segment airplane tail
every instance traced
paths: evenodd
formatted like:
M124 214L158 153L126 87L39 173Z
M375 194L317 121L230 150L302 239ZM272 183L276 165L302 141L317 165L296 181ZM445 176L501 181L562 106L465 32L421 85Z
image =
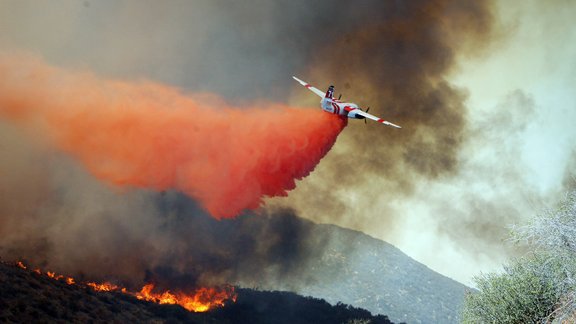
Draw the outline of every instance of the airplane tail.
M325 98L333 99L334 87L332 84L328 89L326 93Z

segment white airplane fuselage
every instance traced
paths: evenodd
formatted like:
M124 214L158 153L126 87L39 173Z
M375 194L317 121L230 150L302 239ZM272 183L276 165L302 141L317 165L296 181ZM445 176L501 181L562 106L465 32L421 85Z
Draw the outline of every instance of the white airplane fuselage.
M358 105L354 103L343 103L336 99L327 98L323 98L320 103L323 110L329 113L345 116L351 118L359 119L363 119L366 117L356 114L355 111L357 109L359 109Z

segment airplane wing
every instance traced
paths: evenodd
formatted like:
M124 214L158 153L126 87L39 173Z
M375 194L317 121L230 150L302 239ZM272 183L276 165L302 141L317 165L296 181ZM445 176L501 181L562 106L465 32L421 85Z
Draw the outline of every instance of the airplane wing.
M325 96L325 92L323 92L307 83L293 76L293 78L297 81L302 85L322 98Z
M372 115L359 109L353 111L358 115L364 116L364 117L384 124L390 126L398 128L402 128L401 127L397 125Z

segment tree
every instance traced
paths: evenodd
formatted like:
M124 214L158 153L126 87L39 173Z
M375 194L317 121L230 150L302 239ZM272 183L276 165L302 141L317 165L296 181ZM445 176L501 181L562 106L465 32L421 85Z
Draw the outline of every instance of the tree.
M553 312L561 297L556 280L558 274L550 271L551 267L546 258L535 255L515 260L510 266L505 266L503 274L484 274L475 278L479 293L471 293L466 296L465 307L463 318L464 323L541 323L549 314Z
M576 256L576 191L571 191L560 204L558 208L544 211L542 214L538 215L526 225L518 226L513 227L513 240L520 242L525 242L539 249L565 254L572 257Z
M574 316L576 312L576 195L576 190L568 193L557 209L549 209L538 215L526 225L513 227L513 240L522 243L527 243L535 249L536 253L540 253L548 256L548 263L555 264L561 274L557 279L561 281L558 285L562 293L562 299L554 312L549 316L560 322L566 321Z
M514 260L510 265L505 267L503 274L487 274L476 277L475 281L479 289L479 293L471 293L466 297L463 320L468 323L523 323L564 322L574 318L576 311L576 190L567 195L558 208L544 212L525 225L513 227L512 241L528 244L533 251L525 257Z

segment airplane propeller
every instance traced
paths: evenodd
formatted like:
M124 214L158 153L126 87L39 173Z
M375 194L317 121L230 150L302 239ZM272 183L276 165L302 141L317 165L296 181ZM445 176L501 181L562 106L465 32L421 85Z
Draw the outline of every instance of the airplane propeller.
M368 112L370 108L371 107L367 107L365 112L368 113ZM367 123L366 118L364 118L364 121L366 125Z

